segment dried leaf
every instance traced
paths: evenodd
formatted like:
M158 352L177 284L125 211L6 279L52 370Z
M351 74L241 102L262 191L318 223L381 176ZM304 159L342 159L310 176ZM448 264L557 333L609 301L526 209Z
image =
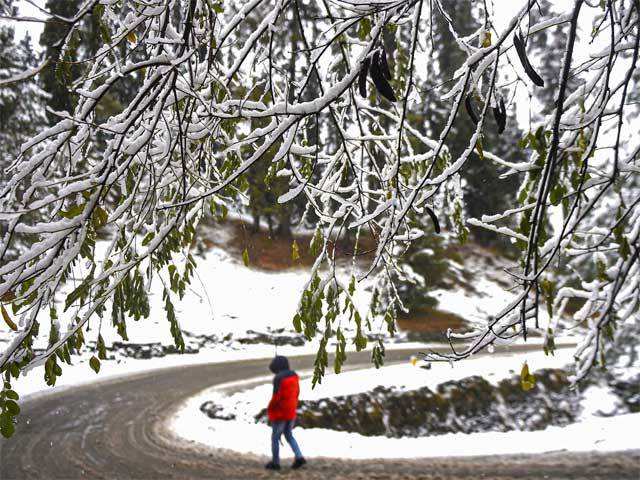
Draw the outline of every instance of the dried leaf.
M465 108L470 118L476 126L479 122L479 118L473 103L471 94L469 94L465 99Z
M17 326L10 317L4 305L0 305L0 309L4 320L11 330L15 331L19 330Z
M439 234L441 230L440 227L438 219L435 213L430 207L426 206L425 205L425 209L427 213L430 217L434 225L434 229L437 234Z
M503 98L501 98L496 107L493 107L493 112L494 118L498 127L498 133L501 134L504 132L506 125L506 109Z
M391 80L392 76L391 75L390 69L387 60L386 51L382 48L378 57L379 61L380 69L383 75L387 80Z
M369 71L371 77L377 90L380 94L391 102L396 102L397 100L391 86L388 81L384 76L381 70L379 58L380 52L376 51L373 56Z
M366 81L369 70L370 60L368 56L363 62L361 68L359 75L358 81L359 85L359 92L362 97L365 98L367 97Z
M524 43L522 39L518 33L515 33L514 36L513 43L521 63L526 73L535 85L542 87L544 86L544 81L532 67L526 54Z

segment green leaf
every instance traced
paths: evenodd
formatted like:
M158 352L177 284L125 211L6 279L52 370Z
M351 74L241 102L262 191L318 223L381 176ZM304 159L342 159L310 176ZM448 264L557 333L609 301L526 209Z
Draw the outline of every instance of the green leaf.
M17 403L13 400L6 400L4 406L5 410L12 416L16 416L20 413L20 409Z
M14 391L12 390L8 390L4 392L7 398L14 400L18 400L19 399L19 395Z
M391 311L387 311L384 318L387 328L388 333L393 337L395 335L396 331L396 326L394 317Z
M378 339L378 344L374 346L372 353L372 359L375 367L380 368L384 363L385 351L385 347L382 339Z
M560 202L565 193L564 189L562 185L557 185L551 190L550 195L550 200L551 204L555 206L559 205Z
M143 238L142 242L142 246L144 246L148 245L155 236L155 234L154 232L150 232Z
M626 260L630 254L631 252L629 244L625 236L624 238L624 235L621 239L619 248L619 252L623 259Z
M86 281L82 283L67 296L65 302L65 311L77 300L84 297L88 294L89 285Z
M243 262L246 267L250 266L249 265L249 254L247 249L246 247L243 251L242 256Z
M93 356L92 356L89 362L91 368L97 373L99 373L101 365L100 361L97 357Z
M59 213L62 217L70 219L75 217L81 214L84 210L86 204L79 204L71 206L67 211L60 210Z
M106 359L106 348L105 343L101 334L99 334L96 347L97 347L98 354L98 358L103 360Z
M368 35L370 34L371 30L371 22L369 18L368 17L364 17L359 23L358 34L358 36L361 41L365 41Z
M355 276L352 275L350 281L348 288L348 292L350 296L353 296L355 292L356 286L356 281Z
M0 309L4 320L11 330L15 331L19 330L18 329L17 325L13 322L8 313L4 305L0 304Z
M607 268L606 264L601 260L599 258L596 262L596 264L597 276L600 281L605 282L609 281L609 279L606 272Z
M11 420L10 420L9 421L0 425L0 432L5 438L9 438L13 435L15 431L15 427Z
M315 230L315 232L310 244L310 252L313 257L317 257L318 253L319 254L322 247L322 243L323 241L321 232L319 228Z
M93 225L96 230L107 224L108 220L108 214L102 207L98 206L95 209L92 217Z

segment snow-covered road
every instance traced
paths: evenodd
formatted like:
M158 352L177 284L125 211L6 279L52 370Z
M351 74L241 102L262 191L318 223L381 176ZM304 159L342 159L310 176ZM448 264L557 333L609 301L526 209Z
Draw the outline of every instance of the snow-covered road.
M17 434L13 439L0 441L0 477L4 479L27 478L267 478L261 467L265 457L253 455L241 455L224 450L208 448L176 438L166 422L186 399L211 386L265 375L265 361L261 359L177 367L126 376L62 391L58 394L35 396L24 402ZM622 453L556 454L546 455L474 458L457 458L393 461L314 460L305 473L305 478L441 478L445 471L449 479L478 477L527 478L559 477L571 472L571 478L637 478L640 452L632 451ZM388 352L388 362L405 362L415 350L396 350ZM292 358L294 368L303 370L311 367L314 356L306 356ZM368 365L369 353L351 354L351 365Z

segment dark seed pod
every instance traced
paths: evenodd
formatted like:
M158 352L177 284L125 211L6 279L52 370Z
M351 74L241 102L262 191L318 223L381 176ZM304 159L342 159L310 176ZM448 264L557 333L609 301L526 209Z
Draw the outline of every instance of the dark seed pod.
M498 133L501 134L504 132L506 125L506 109L503 98L501 98L497 106L493 108L493 112L494 118L498 127Z
M386 53L384 49L381 49L381 51L379 57L380 67L383 75L387 80L391 80L391 74L387 59Z
M379 56L380 58L380 53L377 49L373 55L369 70L370 76L378 92L379 93L391 102L396 102L396 98L392 88L388 81L384 76L381 70Z
M438 219L435 213L430 207L426 206L425 205L425 209L427 213L430 217L434 225L434 229L436 234L439 234L441 230L440 231L440 227Z
M514 36L513 43L521 63L526 73L534 84L540 87L544 86L544 81L532 67L526 54L524 43L522 39L518 33L515 33Z
M359 86L359 93L363 98L367 98L367 93L366 82L367 76L369 72L370 58L366 57L362 63L362 65L359 74L358 82Z
M479 118L477 114L473 103L471 94L469 94L465 99L465 108L470 118L476 126L479 122Z

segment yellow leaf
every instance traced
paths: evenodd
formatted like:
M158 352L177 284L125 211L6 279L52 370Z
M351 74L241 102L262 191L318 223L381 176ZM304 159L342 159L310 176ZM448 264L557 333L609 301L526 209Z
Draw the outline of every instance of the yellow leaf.
M249 265L249 256L247 248L245 248L242 254L243 261L244 265L248 267Z
M522 368L520 378L521 387L525 392L530 390L535 387L536 380L534 376L530 373L528 365L526 361L525 361Z
M8 313L4 305L0 305L0 309L4 320L11 330L16 331L18 330L17 325L13 322Z
M411 356L410 361L410 362L414 367L417 363L417 357L413 356Z
M137 37L135 32L133 31L132 31L128 33L126 37L127 39L130 43L136 43L137 41Z
M482 139L480 138L479 137L476 143L476 150L480 159L480 160L484 160L484 155L482 143Z
M491 33L490 31L486 31L485 30L484 35L482 42L482 47L486 47L484 48L491 46Z
M292 244L292 260L295 261L299 260L300 258L299 247L295 239Z

